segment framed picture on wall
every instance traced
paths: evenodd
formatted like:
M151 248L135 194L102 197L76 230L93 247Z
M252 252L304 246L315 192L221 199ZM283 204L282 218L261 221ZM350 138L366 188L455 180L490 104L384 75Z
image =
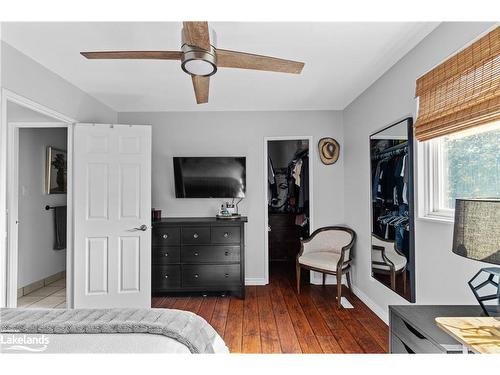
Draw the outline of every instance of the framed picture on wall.
M48 146L47 148L46 159L46 171L45 175L46 179L46 194L63 194L67 193L67 151Z

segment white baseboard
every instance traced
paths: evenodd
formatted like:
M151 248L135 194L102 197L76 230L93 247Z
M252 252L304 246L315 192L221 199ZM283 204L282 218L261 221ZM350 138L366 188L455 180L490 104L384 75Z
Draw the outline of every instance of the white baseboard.
M352 288L355 295L366 305L381 319L387 324L389 324L388 313L377 304L358 288L353 285Z
M266 285L266 281L265 278L245 278L245 285L247 286L251 286Z

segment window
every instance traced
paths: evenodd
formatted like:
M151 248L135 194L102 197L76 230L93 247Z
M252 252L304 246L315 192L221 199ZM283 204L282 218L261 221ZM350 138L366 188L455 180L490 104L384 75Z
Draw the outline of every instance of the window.
M448 220L453 220L455 198L500 198L500 121L489 124L449 135L433 139L423 144L424 158L424 213L423 217Z

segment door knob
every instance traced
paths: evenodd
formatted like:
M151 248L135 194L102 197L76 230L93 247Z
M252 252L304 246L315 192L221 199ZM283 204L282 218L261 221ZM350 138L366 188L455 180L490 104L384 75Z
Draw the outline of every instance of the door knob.
M140 226L135 228L130 229L129 231L145 231L149 228L144 224Z
M194 233L193 236L196 240L199 236L198 233Z

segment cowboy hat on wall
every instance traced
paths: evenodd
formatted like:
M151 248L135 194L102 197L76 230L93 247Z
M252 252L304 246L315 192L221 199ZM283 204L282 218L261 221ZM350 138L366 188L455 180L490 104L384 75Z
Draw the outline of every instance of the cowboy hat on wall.
M321 160L323 164L327 165L334 164L338 160L340 151L340 146L338 142L334 139L329 137L326 137L319 140L318 145L319 152Z

